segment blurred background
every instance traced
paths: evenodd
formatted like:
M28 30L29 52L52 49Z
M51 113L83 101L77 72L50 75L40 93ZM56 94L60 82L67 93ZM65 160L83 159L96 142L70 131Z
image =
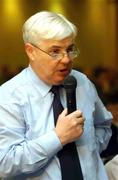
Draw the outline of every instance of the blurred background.
M118 0L0 0L0 50L0 85L15 75L28 65L28 59L25 52L24 47L22 36L22 27L25 21L32 15L39 11L46 10L57 12L63 14L78 27L79 32L76 43L80 51L79 57L75 61L74 68L85 73L95 84L103 101L106 103L106 94L112 93L118 89L118 49Z
M114 114L113 129L115 124L115 141L112 140L113 144L111 149L106 152L104 152L103 157L107 157L118 153L118 112L117 114L118 108L118 0L0 0L0 84L4 83L15 75L28 65L28 60L24 50L24 46L22 38L22 26L25 21L32 15L39 11L48 10L64 14L67 18L73 22L78 28L79 32L76 43L80 51L80 56L76 60L74 64L74 68L85 73L94 83L103 102Z
M75 63L75 67L78 67L84 69L92 69L97 66L102 66L114 68L118 68L117 66L118 60L118 50L117 52L118 44L118 0L0 0L0 45L0 67L5 66L3 65L8 65L10 69L20 68L27 65L27 59L24 50L22 36L22 26L26 19L35 13L42 10L49 10L61 13L71 20L77 26L79 30L79 34L77 40L77 45L81 52L79 57Z

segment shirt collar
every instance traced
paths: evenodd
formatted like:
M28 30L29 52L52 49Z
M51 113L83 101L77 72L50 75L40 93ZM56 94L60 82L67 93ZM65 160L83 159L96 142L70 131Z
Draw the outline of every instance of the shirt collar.
M47 84L39 78L30 65L29 65L28 69L27 67L28 76L33 83L35 83L36 87L43 97L47 95L47 94L50 90L52 86Z

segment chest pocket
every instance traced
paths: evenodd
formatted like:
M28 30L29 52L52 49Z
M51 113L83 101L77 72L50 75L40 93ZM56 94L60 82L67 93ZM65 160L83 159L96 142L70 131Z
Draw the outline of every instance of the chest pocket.
M94 151L92 150L96 149L97 146L96 141L95 131L94 124L94 114L95 108L92 103L91 105L89 100L88 104L87 102L83 104L83 106L79 108L82 111L85 118L84 127L84 131L81 137L77 140L76 144L78 145L76 146L84 146L90 150L90 151Z

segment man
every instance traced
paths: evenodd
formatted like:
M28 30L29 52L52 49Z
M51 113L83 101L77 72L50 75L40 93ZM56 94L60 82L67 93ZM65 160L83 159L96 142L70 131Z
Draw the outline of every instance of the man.
M23 36L25 45L25 49L29 59L29 67L25 69L19 74L12 79L1 86L0 91L0 176L6 179L13 179L58 180L62 179L61 165L57 154L68 144L75 142L80 161L80 165L82 170L83 180L102 180L101 179L108 180L101 160L99 154L107 145L111 134L110 125L112 117L110 112L106 110L98 96L93 84L89 81L85 75L72 69L73 60L78 56L79 52L75 44L75 38L77 34L77 27L60 14L44 11L35 14L26 21L23 27ZM67 115L66 102L66 93L64 87L60 88L60 98L64 109L58 117L57 120L56 125L54 124L53 107L53 103L54 95L51 91L52 86L57 86L62 85L65 79L70 74L75 77L77 81L76 95L77 106L77 110Z

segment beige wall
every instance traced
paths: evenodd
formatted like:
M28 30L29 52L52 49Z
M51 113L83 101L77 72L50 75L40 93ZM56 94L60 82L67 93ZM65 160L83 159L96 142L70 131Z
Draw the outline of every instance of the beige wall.
M43 10L51 10L62 13L65 15L77 25L79 29L79 34L77 40L77 44L81 52L80 56L76 62L75 66L86 68L91 68L97 65L110 66L117 67L118 56L117 51L117 22L116 24L118 18L117 7L118 4L113 0L43 0L43 2L40 0L1 0L0 7L1 11L0 12L0 66L7 63L11 67L15 67L18 65L27 65L28 62L24 50L22 38L22 26L25 20L30 16L38 11Z

